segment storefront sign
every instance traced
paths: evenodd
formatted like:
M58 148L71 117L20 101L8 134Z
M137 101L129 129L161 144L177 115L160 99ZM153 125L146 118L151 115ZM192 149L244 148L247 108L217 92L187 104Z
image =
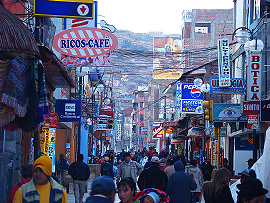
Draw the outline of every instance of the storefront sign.
M58 114L55 112L50 112L49 114L44 116L46 123L49 124L49 127L57 127L59 118Z
M178 81L176 83L176 109L181 109L181 83L182 82Z
M242 112L245 114L260 114L260 101L246 101L242 102Z
M56 136L56 128L49 128L49 139L48 152L48 156L51 158L52 162L52 172L55 172L55 152Z
M59 122L80 122L81 120L82 104L81 100L56 100L55 109L59 116Z
M211 78L210 81L210 94L245 94L245 79L243 78L232 78L230 79L230 83L228 87L220 87L219 84L219 79L217 78Z
M219 86L222 87L229 87L230 85L230 69L229 50L229 40L227 39L218 39L218 43L217 41L218 47L218 61L219 79Z
M58 0L60 1L54 0L34 0L34 15L41 16L50 17L48 16L55 17L60 17L64 18L67 17L80 18L84 18L93 19L94 1L92 0L74 0L70 1L66 0Z
M117 130L116 141L121 141L121 124L117 124Z
M183 143L185 139L183 138L176 138L174 139L175 138L171 139L171 144L176 144Z
M261 53L254 54L253 52L253 54L249 54L249 66L247 72L248 76L247 74L248 81L247 79L247 100L252 101L257 101L261 100L261 63L262 57Z
M48 127L44 127L42 128L42 132L44 135L44 154L48 155L49 143L49 128Z
M154 138L162 138L163 136L163 129L161 123L157 122L153 123L152 122L153 137Z
M243 117L241 114L241 109L240 104L213 104L213 121L219 121L223 122L228 121L228 122L233 121L239 122L240 121L246 121L246 117Z
M108 31L96 28L84 27L77 28L65 30L55 35L53 43L53 47L58 51L65 55L73 56L78 57L91 57L109 54L113 50L117 47L118 41L117 37Z
M270 120L270 100L262 100L261 103L261 112L260 116L261 114L260 118L261 116L261 122L269 122Z
M257 113L256 115L247 115L247 129L259 129L259 121Z

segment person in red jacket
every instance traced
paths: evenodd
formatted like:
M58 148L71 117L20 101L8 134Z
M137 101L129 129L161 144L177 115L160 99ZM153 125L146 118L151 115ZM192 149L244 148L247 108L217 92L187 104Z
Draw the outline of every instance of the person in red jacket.
M21 186L22 185L29 182L31 180L32 176L32 164L24 164L23 166L22 164L22 169L21 173L22 177L22 181L17 183L17 184L13 186L9 194L8 200L7 203L12 203L16 192Z

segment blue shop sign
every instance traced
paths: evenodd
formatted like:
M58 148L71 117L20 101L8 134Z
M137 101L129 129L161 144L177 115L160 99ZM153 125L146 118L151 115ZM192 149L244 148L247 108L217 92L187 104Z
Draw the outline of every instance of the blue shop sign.
M201 91L200 92L200 87L198 86L193 85L195 84L190 84L185 83L181 84L181 91L182 99L190 99L203 100L203 95Z
M217 78L211 78L210 81L210 94L245 94L245 79L243 78L232 78L230 79L230 83L229 87L220 87L219 83L219 79Z
M59 115L59 122L80 122L81 120L82 104L81 100L56 100L55 108L55 112Z
M182 113L191 114L202 114L203 112L202 104L202 100L196 99L198 100L194 99L183 99L181 100L182 104Z

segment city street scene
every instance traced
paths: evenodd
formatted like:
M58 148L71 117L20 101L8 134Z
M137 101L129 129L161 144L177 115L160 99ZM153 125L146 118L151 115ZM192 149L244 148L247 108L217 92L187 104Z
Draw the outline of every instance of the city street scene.
M270 203L270 125L270 19L270 0L194 0L190 1L174 0L33 0L0 0L0 203L172 203Z

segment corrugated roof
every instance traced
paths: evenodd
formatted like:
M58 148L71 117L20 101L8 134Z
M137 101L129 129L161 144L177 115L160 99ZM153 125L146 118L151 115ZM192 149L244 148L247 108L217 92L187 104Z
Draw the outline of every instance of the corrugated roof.
M29 54L34 55L39 55L39 50L33 34L31 32L22 22L20 19L13 14L8 11L4 6L0 4L0 52L20 52Z

